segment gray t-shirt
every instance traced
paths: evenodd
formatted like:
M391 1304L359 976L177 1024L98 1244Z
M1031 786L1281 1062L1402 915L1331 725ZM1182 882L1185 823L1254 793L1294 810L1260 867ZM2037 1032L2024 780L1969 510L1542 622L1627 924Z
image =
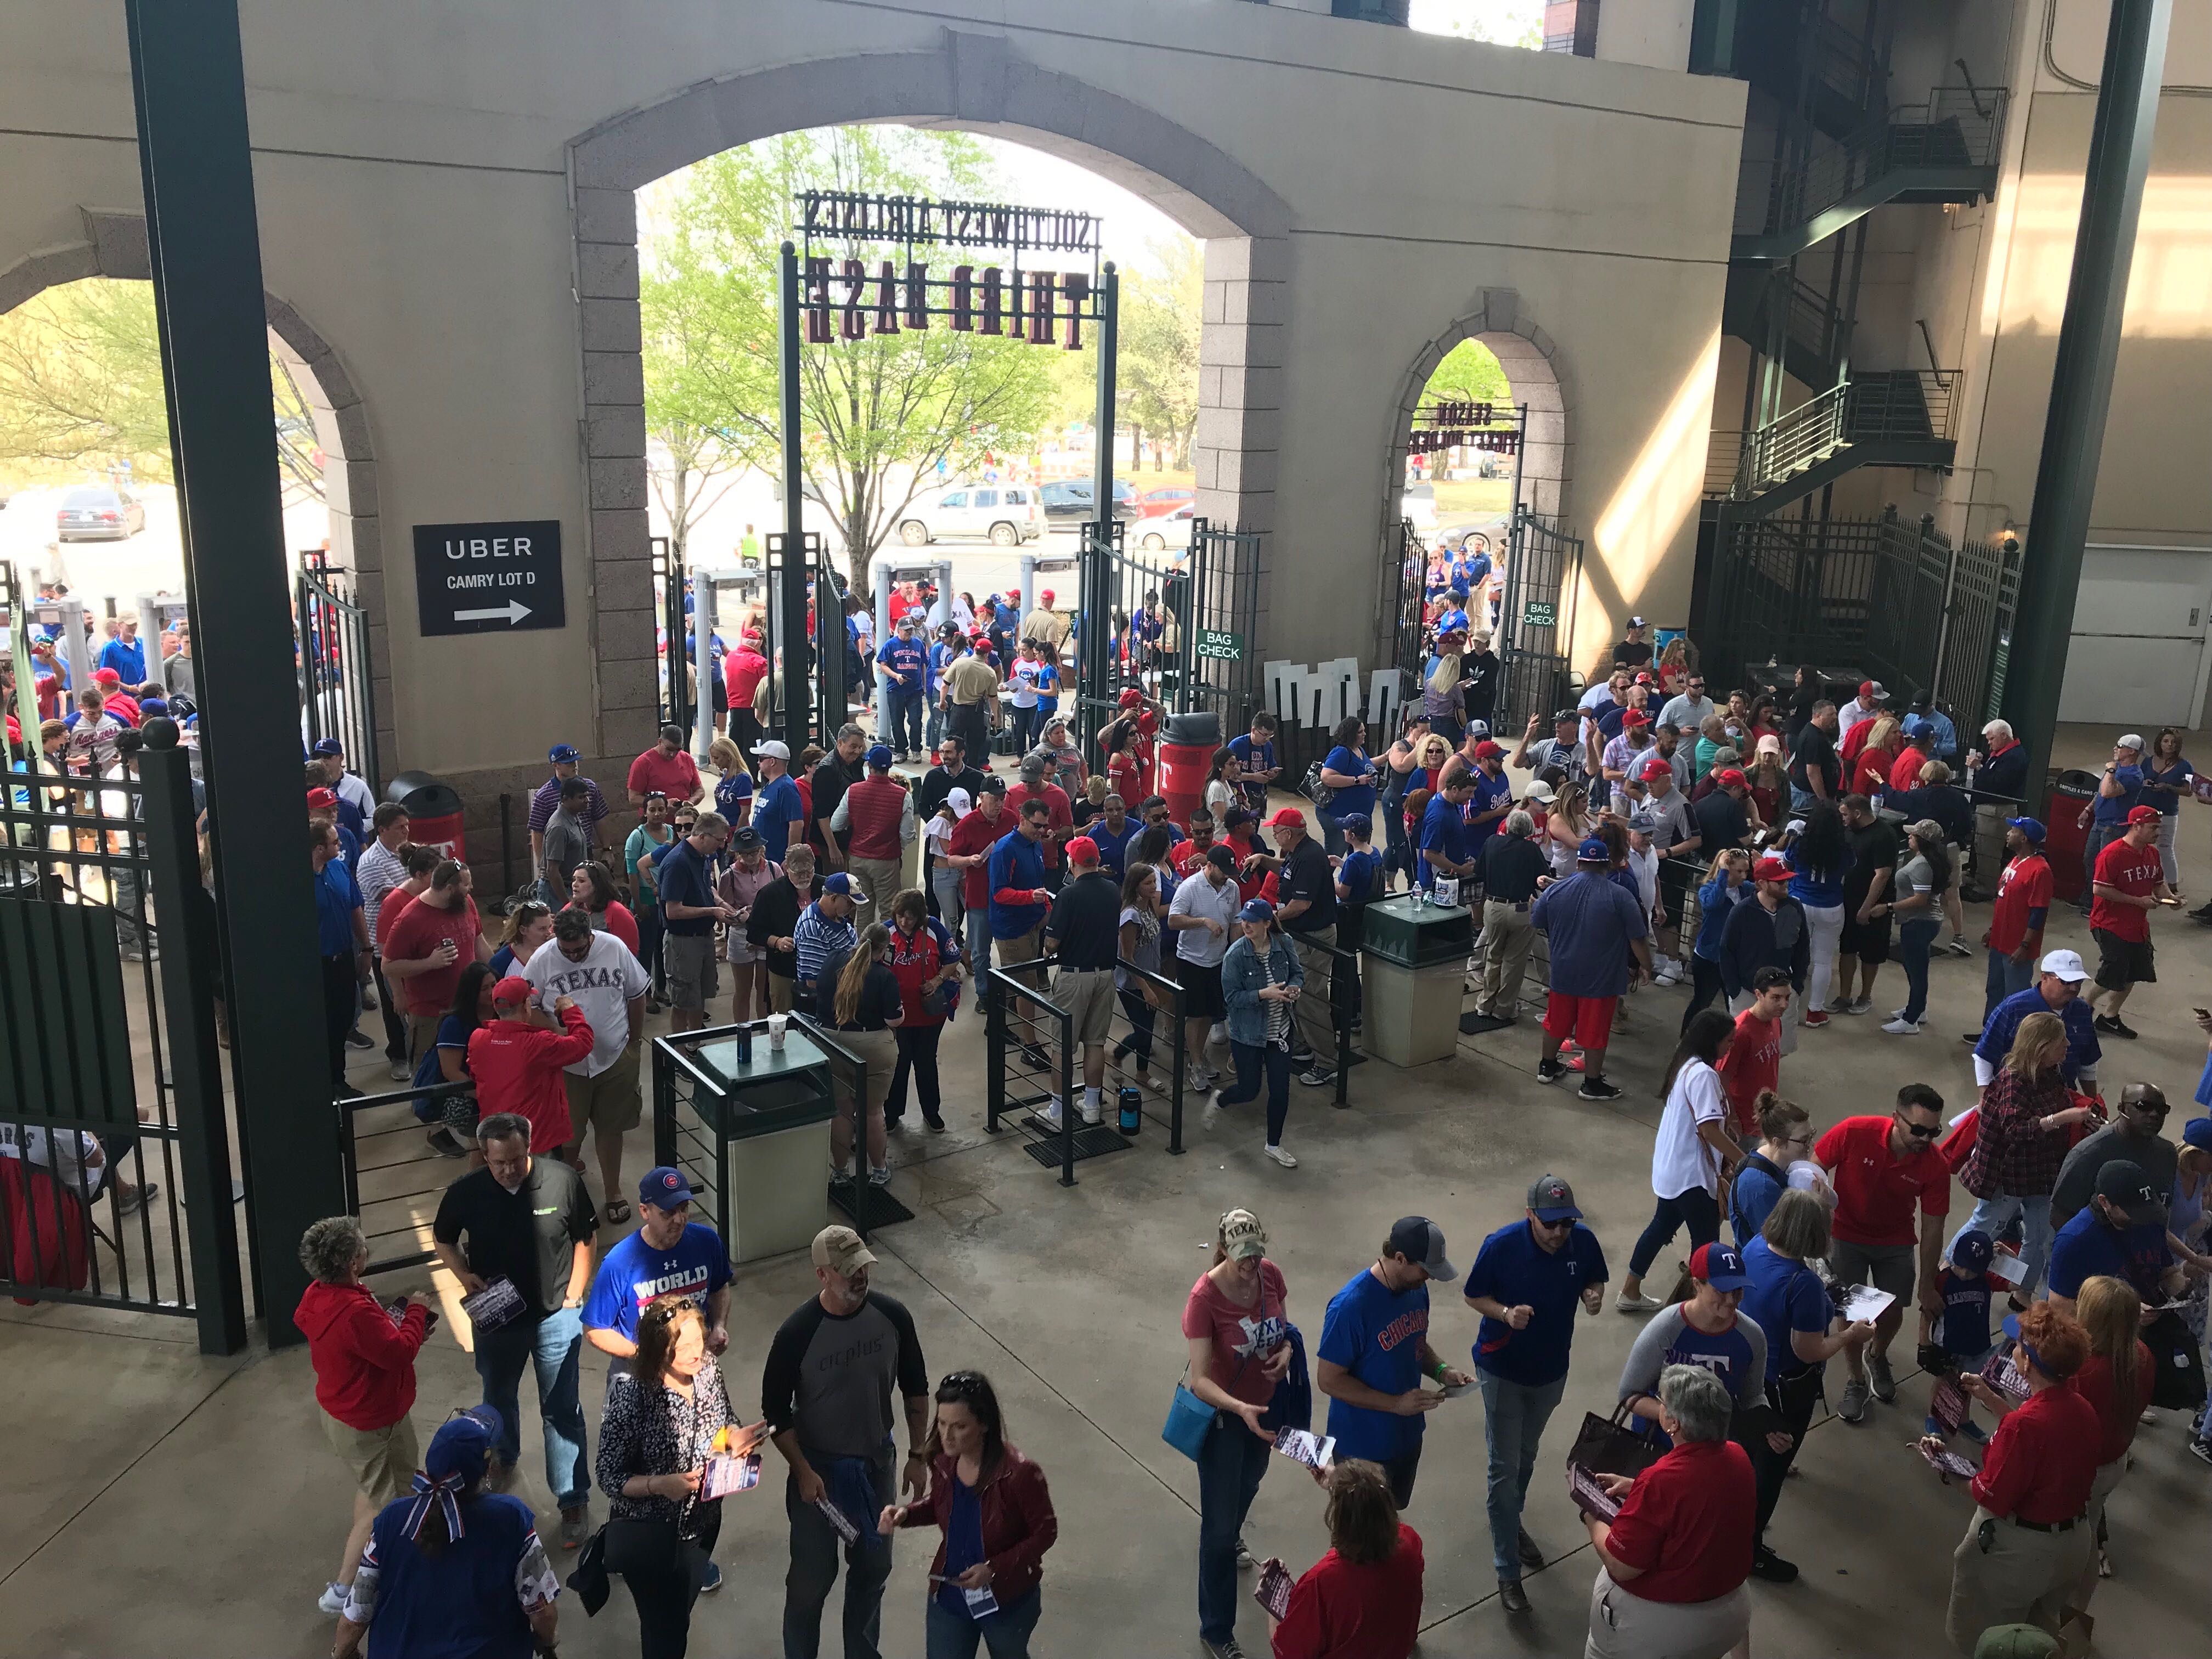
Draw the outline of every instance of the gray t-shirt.
M557 809L548 820L544 832L544 874L555 885L559 902L565 903L576 866L589 860L591 849L590 837L581 823L564 809Z
M763 1379L763 1414L775 1433L796 1426L799 1443L811 1456L879 1458L896 1424L891 1397L894 1382L908 1401L927 1396L929 1378L910 1316L902 1303L872 1291L860 1308L849 1316L832 1316L815 1297L787 1319L772 1340Z
M2117 1121L2087 1136L2069 1152L2061 1167L2051 1200L2053 1228L2061 1227L2087 1206L2095 1191L2097 1177L2106 1164L2130 1160L2142 1168L2153 1190L2163 1195L2172 1193L2177 1175L2178 1152L2174 1144L2158 1135L2147 1139L2130 1133Z

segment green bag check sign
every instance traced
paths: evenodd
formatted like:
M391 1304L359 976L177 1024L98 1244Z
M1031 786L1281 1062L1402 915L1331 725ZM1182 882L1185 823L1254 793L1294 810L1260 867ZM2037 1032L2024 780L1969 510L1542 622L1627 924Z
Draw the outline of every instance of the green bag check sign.
M1242 661L1244 655L1244 643L1241 634L1219 630L1202 629L1198 632L1196 642L1196 655L1200 659Z
M1530 600L1525 603L1522 620L1524 628L1556 628L1558 621L1556 603Z

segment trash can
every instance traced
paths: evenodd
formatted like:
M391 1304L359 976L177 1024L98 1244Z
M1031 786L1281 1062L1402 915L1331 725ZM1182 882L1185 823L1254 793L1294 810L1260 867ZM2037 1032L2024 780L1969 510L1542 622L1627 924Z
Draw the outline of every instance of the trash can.
M1364 914L1361 955L1364 1000L1362 1030L1367 1052L1402 1067L1449 1058L1455 1051L1463 994L1465 966L1473 942L1472 913L1466 906L1424 904L1413 895L1404 895L1368 904Z
M407 770L392 778L386 787L385 799L404 805L410 815L410 840L415 844L438 847L453 859L464 859L463 804L454 789L426 772Z
M2088 881L2082 860L2089 834L2079 823L2082 811L2093 805L2100 782L2100 775L2076 769L2062 771L2046 805L2045 854L2052 873L2054 896L2060 901L2078 904L2087 890Z
M808 1245L829 1218L824 1171L836 1103L828 1055L799 1029L788 1030L781 1049L770 1047L764 1022L752 1028L745 1048L732 1036L705 1042L691 1050L688 1114L697 1117L697 1128L680 1118L673 1090L665 1109L656 1084L655 1155L664 1164L681 1164L708 1187L697 1207L711 1214L735 1263L793 1252ZM684 1053L664 1037L671 1055ZM655 1056L656 1073L669 1061Z
M1169 715L1159 747L1157 790L1167 801L1171 822L1188 824L1191 814L1202 805L1211 761L1221 745L1219 718L1212 710Z

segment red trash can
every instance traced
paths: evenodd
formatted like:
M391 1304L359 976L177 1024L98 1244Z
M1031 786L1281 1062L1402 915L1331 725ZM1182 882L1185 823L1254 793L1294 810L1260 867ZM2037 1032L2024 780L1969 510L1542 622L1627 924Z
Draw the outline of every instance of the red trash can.
M2089 833L2080 823L2081 813L2093 805L2100 780L2099 775L2075 769L2063 772L2051 792L2046 805L2045 855L2052 874L2054 896L2057 900L2077 904L2087 888L2082 860Z
M1202 805L1212 760L1220 746L1218 716L1209 710L1169 715L1158 749L1155 789L1168 803L1170 822L1187 826L1191 814Z
M396 775L386 787L385 799L404 805L410 817L409 841L416 844L438 847L453 859L464 859L463 803L455 790L423 771L407 771Z

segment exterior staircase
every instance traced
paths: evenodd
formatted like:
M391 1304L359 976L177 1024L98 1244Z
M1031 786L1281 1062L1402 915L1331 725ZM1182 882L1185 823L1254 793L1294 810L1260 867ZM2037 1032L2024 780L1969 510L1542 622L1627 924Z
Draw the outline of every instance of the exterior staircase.
M1953 420L1960 379L1958 370L1863 371L1746 435L1729 502L1736 517L1760 517L1800 499L1858 467L1868 465L1948 468L1956 460Z

